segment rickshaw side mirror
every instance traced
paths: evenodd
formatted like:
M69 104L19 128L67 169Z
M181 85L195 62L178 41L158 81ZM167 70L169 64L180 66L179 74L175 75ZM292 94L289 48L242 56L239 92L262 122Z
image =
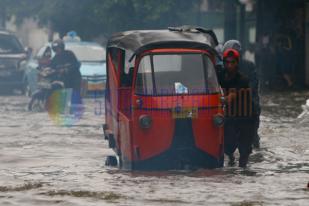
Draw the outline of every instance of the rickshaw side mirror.
M134 67L130 67L128 73L129 75L133 75Z
M127 74L125 74L124 78L123 76L123 81L122 85L127 87L128 86L132 86L132 82L133 78L134 67L130 67Z
M134 67L130 67L127 75L128 75L127 79L128 77L128 85L131 86L132 84L133 79Z

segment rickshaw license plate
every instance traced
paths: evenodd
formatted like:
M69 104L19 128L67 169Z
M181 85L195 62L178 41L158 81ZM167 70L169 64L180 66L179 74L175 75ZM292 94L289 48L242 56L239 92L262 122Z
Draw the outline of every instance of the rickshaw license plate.
M193 119L198 117L198 108L193 107L191 108L174 108L172 111L172 117L175 119L182 119L189 118Z

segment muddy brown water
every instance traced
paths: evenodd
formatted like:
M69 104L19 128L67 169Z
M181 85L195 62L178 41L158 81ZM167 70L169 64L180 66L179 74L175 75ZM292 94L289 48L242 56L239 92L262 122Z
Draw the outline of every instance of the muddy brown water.
M301 106L309 96L309 91L297 92L275 93L264 94L262 98L263 109L261 120L260 134L262 138L260 150L255 150L251 157L249 167L244 170L237 167L226 167L222 169L190 171L147 172L135 172L121 171L116 168L111 168L104 165L105 157L113 152L107 147L107 143L103 140L101 125L104 119L103 103L103 99L86 99L85 104L86 109L82 118L71 127L58 125L44 112L29 112L25 110L29 98L22 96L0 96L0 205L22 205L26 206L47 205L79 206L98 205L158 205L162 206L228 205L236 206L267 205L309 205L309 189L306 189L309 178L309 115L300 120L296 118L301 111Z

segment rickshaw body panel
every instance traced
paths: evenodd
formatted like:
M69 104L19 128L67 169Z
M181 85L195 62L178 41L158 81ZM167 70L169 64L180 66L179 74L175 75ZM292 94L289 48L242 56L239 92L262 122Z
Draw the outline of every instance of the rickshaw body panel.
M125 115L121 113L119 115L119 135L117 143L117 145L119 148L121 152L122 158L126 158L124 159L131 161L133 158L134 160L133 151L133 145L132 140L133 142L132 135L132 121Z
M223 128L217 128L213 123L213 116L219 114L223 114L222 106L220 100L221 94L215 94L213 95L194 95L190 96L186 95L176 96L151 97L139 96L134 95L132 102L133 102L133 118L132 133L135 138L134 144L140 149L140 157L132 160L145 160L161 153L167 150L171 146L175 130L175 123L177 119L190 119L192 124L193 134L195 146L201 150L218 159L222 153L223 139ZM138 123L139 117L143 115L148 115L152 117L153 123L152 127L148 129L141 129ZM193 109L197 113L192 116L189 116L185 113ZM182 113L174 110L180 105L183 105L181 107L184 112ZM144 102L141 108L136 102Z
M134 158L131 160L136 161L145 160L153 157L162 153L167 150L170 146L172 142L175 124L172 118L172 114L168 111L164 111L156 110L158 111L144 110L135 110L133 115L132 134L134 137L134 147L133 149L135 153ZM139 117L143 115L147 115L151 116L152 120L152 124L151 128L145 129L141 128L139 124Z

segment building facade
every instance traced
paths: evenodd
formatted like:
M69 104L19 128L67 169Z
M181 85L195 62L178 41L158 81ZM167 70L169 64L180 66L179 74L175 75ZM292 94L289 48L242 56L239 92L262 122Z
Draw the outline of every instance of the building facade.
M265 59L267 58L260 58L259 62L258 60L260 72L265 75L271 75L268 73L280 74L286 70L290 73L291 77L296 84L302 86L309 86L309 58L306 58L309 54L309 1L305 0L282 0L278 1L260 0L256 0L256 41L261 49L258 52L257 56L265 56L265 52L270 52L273 58ZM284 55L280 54L281 47L284 48Z

